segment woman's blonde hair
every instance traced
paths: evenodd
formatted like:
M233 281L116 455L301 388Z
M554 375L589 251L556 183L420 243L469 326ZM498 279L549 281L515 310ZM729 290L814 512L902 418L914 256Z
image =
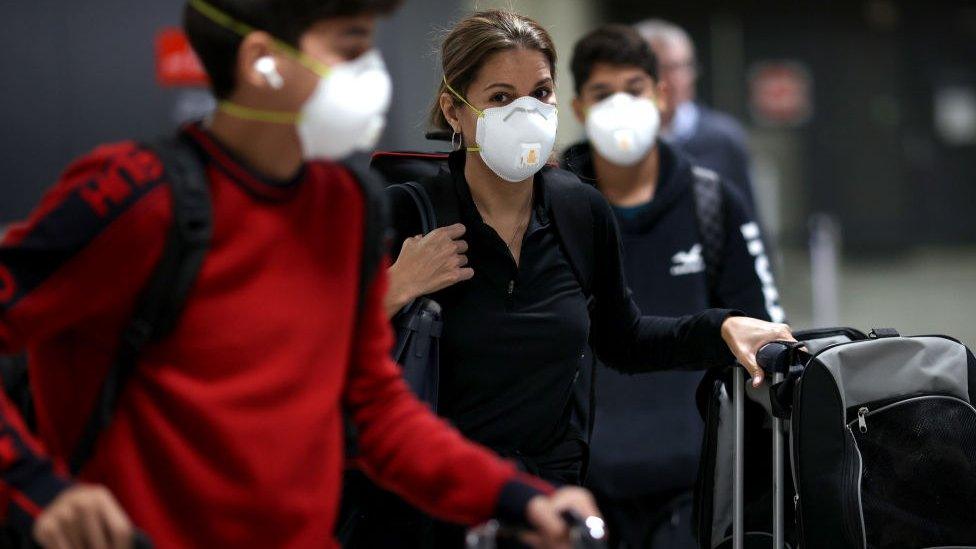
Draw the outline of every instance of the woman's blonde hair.
M441 58L443 74L454 90L465 96L470 85L489 56L500 51L519 49L537 50L545 54L554 80L557 57L554 44L548 32L534 20L511 11L499 10L488 10L475 13L461 21L453 28L444 40L441 49ZM432 130L453 131L440 107L440 95L449 92L443 78L439 85L430 114L429 122ZM463 104L458 98L454 97L455 105Z

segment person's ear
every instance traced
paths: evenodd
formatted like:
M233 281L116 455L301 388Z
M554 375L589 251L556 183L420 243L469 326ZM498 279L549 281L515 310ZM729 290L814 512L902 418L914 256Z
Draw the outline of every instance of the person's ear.
M279 90L285 83L281 75L278 61L274 55L274 40L268 33L261 31L256 31L247 35L242 41L239 48L237 62L237 84L245 84L254 88L269 90Z
M585 123L586 116L585 109L581 99L577 94L574 98L572 102L572 108L577 120L581 123Z
M660 111L664 111L667 107L668 95L671 91L669 85L662 79L657 82L654 87L654 102Z
M442 93L439 99L439 105L444 116L454 133L462 133L463 129L458 113L458 109L451 94L447 93Z

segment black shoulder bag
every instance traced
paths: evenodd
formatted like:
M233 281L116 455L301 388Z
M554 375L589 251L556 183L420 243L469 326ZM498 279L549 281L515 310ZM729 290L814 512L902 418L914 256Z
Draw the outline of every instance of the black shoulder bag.
M429 404L436 412L438 398L439 376L439 343L443 328L443 323L440 305L429 297L421 296L409 304L394 317L392 321L397 333L397 339L393 354L394 360L401 366L403 376L416 395ZM429 195L421 185L413 182L407 182L389 187L389 192L405 192L417 206L422 233L426 235L438 227L437 218Z

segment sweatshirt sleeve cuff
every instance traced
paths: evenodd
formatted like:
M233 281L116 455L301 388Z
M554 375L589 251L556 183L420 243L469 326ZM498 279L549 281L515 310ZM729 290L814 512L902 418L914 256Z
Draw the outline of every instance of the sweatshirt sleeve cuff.
M37 465L37 470L30 472L24 471L29 478L26 482L8 482L8 503L6 521L16 529L25 532L30 532L34 521L43 511L52 502L64 491L73 485L69 479L55 472L48 462Z
M725 321L732 317L740 317L745 315L742 311L730 309L708 309L703 312L711 333L709 339L715 342L718 357L720 362L724 364L731 364L735 362L735 358L722 336L722 327Z
M529 503L535 496L551 494L554 490L552 486L534 477L523 474L519 474L504 485L500 493L494 517L506 524L517 526L523 526L527 524L526 512Z

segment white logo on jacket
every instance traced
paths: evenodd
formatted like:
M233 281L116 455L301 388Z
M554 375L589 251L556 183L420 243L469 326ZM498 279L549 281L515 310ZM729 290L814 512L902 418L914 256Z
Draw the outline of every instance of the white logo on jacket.
M670 270L672 276L681 276L703 272L705 269L704 259L702 254L703 248L700 243L694 245L688 252L680 251L672 257L673 265Z

